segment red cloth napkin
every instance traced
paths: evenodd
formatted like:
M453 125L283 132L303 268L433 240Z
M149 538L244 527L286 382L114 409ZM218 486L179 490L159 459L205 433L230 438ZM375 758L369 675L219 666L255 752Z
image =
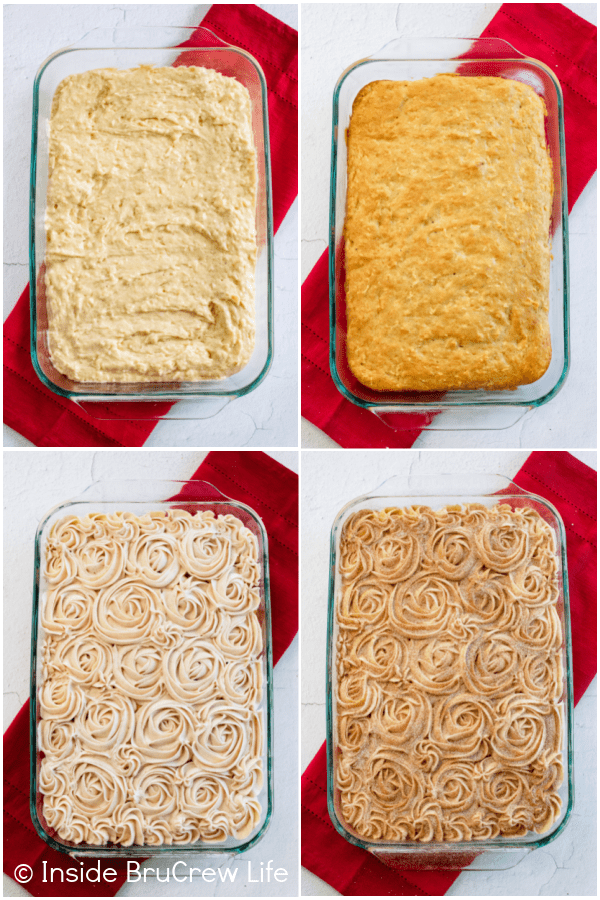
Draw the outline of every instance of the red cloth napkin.
M229 497L247 504L262 518L268 535L272 619L273 663L277 662L293 640L298 628L298 476L260 451L230 452L210 452L192 477L192 481L200 479L208 481ZM29 814L29 702L28 700L4 734L4 872L14 879L18 866L30 866L35 874L31 881L21 883L32 896L114 896L126 880L126 862L118 859L101 860L101 871L111 868L117 872L114 882L60 884L58 880L42 882L43 866L59 868L79 867L79 863L51 848L36 833ZM83 861L83 868L87 871L98 867L98 861Z
M507 3L501 7L481 36L504 38L518 50L546 63L558 77L563 89L569 212L596 169L596 28L560 4L529 4ZM329 368L329 320L328 251L325 251L302 286L302 415L325 432L342 447L360 448L411 447L419 434L419 430L395 431L376 416L343 398L333 383Z
M37 377L30 360L29 290L27 286L6 321L4 328L4 422L38 446L142 446L156 425L156 419L127 419L142 410L148 413L148 405L119 403L102 404L102 413L111 417L98 420L73 403L49 391ZM264 71L268 88L269 123L272 173L274 228L278 228L297 194L297 103L297 32L254 5L214 4L201 23L226 41L247 50L257 59ZM164 403L154 405L151 415L163 415L172 404ZM194 36L185 45L193 45Z
M519 486L548 500L557 508L564 522L567 538L568 578L569 583L575 703L580 699L596 673L596 472L566 452L533 452L513 480ZM345 896L443 895L461 872L407 870L399 872L387 867L370 853L349 843L337 833L328 815L327 803L326 751L324 743L302 776L302 864Z

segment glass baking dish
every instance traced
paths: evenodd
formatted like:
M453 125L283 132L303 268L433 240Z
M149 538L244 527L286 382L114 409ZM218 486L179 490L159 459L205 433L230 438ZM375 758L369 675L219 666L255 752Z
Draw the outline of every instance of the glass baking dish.
M562 90L554 73L541 62L526 57L505 41L493 38L404 38L393 40L376 53L351 65L340 77L334 89L330 200L329 258L330 335L330 368L335 385L345 398L379 416L390 426L400 430L418 427L433 430L498 429L510 427L528 411L551 400L563 386L569 366L569 312L568 213ZM513 390L493 391L406 392L376 391L361 384L349 369L346 352L346 326L343 228L346 208L347 172L346 134L354 99L363 86L378 79L415 80L433 76L440 73L453 73L466 76L484 75L513 79L529 85L543 98L547 108L546 139L554 176L554 191L549 238L552 252L549 305L552 357L548 370L537 382Z
M458 475L394 476L378 486L376 492L353 499L338 513L331 529L328 609L327 662L327 758L328 810L334 827L348 841L369 851L390 867L400 869L452 869L491 870L512 868L529 852L552 841L564 830L572 811L574 798L572 731L573 707L573 685L565 527L556 509L546 499L526 492L502 475ZM523 837L500 837L484 841L479 840L455 842L396 842L370 841L358 835L345 823L341 812L339 791L335 784L336 757L337 753L336 722L337 669L335 663L338 632L335 607L341 588L338 561L342 528L347 519L359 510L420 505L435 509L452 504L477 503L490 507L500 502L512 506L533 508L551 528L555 537L558 567L558 592L557 609L562 629L563 692L560 699L563 721L563 754L564 778L558 792L562 802L560 815L545 834L529 832Z
M164 401L183 401L169 417L182 418L204 418L214 414L232 399L247 394L260 384L270 368L273 352L273 232L267 90L265 78L259 63L245 50L225 43L206 28L176 27L124 27L113 29L94 29L76 45L57 51L42 64L34 80L30 188L30 305L32 362L41 381L52 391L76 402L97 418L146 418L166 415L170 408ZM252 126L257 158L257 184L256 227L257 251L255 296L256 322L256 341L253 354L243 369L225 379L216 381L155 383L84 383L72 381L53 366L48 347L45 272L46 242L45 224L49 162L49 121L53 96L59 83L68 75L106 67L128 69L143 64L159 66L183 65L209 67L240 81L251 94ZM118 415L100 404L107 400L127 403Z
M40 521L35 538L30 693L30 810L32 821L39 836L53 848L74 857L163 857L168 853L174 858L192 853L207 856L240 854L256 844L265 834L270 822L273 806L273 725L272 720L273 698L271 617L268 539L262 520L250 507L229 498L208 482L198 481L186 482L150 480L146 481L127 481L95 482L80 495L55 507ZM108 514L126 510L138 515L173 508L183 509L192 514L209 509L216 515L235 515L254 534L258 542L258 558L261 562L260 605L256 611L262 631L263 649L260 655L264 689L260 706L264 724L264 736L262 752L263 785L258 797L261 807L260 821L246 839L229 838L221 843L201 843L154 846L137 844L132 846L75 844L59 838L45 821L43 813L43 798L38 786L42 753L38 747L38 725L40 718L37 686L40 682L44 631L41 620L41 609L47 585L43 570L45 544L53 523L67 515L84 516L93 512Z

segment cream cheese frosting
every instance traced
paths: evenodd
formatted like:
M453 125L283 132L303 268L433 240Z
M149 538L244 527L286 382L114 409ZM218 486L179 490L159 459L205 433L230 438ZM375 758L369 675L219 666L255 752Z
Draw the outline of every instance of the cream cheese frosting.
M39 745L43 754L39 778L45 820L60 838L78 844L151 845L224 841L227 837L246 838L258 824L262 812L259 797L263 781L262 632L258 617L261 569L256 538L236 516L173 509L139 516L127 513L68 516L54 523L46 542L44 572L48 587L42 603L43 650L39 700Z
M358 835L373 841L445 841L478 840L547 831L560 813L561 802L558 790L563 780L561 700L563 689L561 624L556 607L558 597L556 551L552 530L533 509L499 504L490 508L472 504L434 510L424 507L359 511L345 522L340 547L341 590L337 602L337 740L335 777L344 821Z
M60 83L54 96L50 121L49 174L46 221L46 286L49 351L55 368L75 381L88 383L221 380L242 369L251 358L255 337L254 291L256 252L255 218L257 177L250 94L240 82L208 68L186 66L158 68L142 66L131 70L101 69L70 75Z

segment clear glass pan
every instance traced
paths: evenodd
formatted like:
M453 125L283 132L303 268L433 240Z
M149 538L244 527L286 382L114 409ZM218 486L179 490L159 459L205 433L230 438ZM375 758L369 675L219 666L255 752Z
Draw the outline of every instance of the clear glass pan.
M401 430L419 427L431 430L499 429L510 427L528 411L551 400L563 386L569 367L569 310L568 215L562 90L552 70L540 62L526 57L505 41L499 39L427 38L404 38L391 41L374 55L356 62L340 76L333 95L333 115L329 242L330 368L335 385L346 399L377 414L391 427ZM554 194L549 237L552 255L549 298L552 357L548 370L537 382L509 391L451 391L444 393L376 391L362 385L349 369L346 353L346 327L343 229L346 209L347 173L346 130L349 124L353 101L363 86L378 79L415 80L440 73L454 73L467 76L484 75L513 79L532 86L547 104L546 141L553 168Z
M267 90L265 78L259 63L245 50L226 44L207 29L186 27L161 27L94 29L76 45L57 51L42 64L34 81L30 189L30 287L31 355L36 373L50 390L77 403L98 419L165 417L170 407L165 401L184 401L171 413L170 418L205 418L215 414L232 399L247 394L260 384L270 368L273 354L273 232ZM256 214L257 254L255 299L256 315L256 343L252 357L240 372L220 381L122 384L95 384L74 382L54 368L48 349L45 273L46 240L45 225L49 162L49 123L52 99L58 85L68 75L106 67L127 69L140 65L171 66L177 61L178 65L202 66L214 69L241 82L249 90L252 109L252 126L257 157L257 199ZM109 400L127 404L116 414L101 404Z
M425 476L395 476L378 487L377 493L361 496L348 503L337 516L331 529L327 651L327 745L328 809L334 827L347 840L371 852L389 867L401 869L451 869L491 870L512 868L528 853L549 843L563 831L572 812L574 795L572 733L573 705L573 683L565 528L557 510L545 499L526 492L503 476L461 475L429 475ZM357 510L422 505L437 509L450 504L477 503L490 507L499 502L534 509L552 529L556 540L559 594L557 608L562 628L563 693L560 702L563 715L563 761L565 773L559 792L562 803L560 815L548 832L539 835L531 831L523 837L464 842L407 842L389 843L367 840L359 836L344 822L339 801L339 792L335 784L336 754L336 705L337 685L336 652L338 630L335 612L336 600L342 585L338 568L339 544L344 522Z
M175 858L192 853L203 856L240 854L256 844L265 834L270 822L273 806L273 726L272 719L273 697L271 619L268 540L262 520L251 508L227 497L210 483L201 481L184 482L149 480L145 481L95 482L80 495L53 508L40 522L35 539L30 692L30 813L37 833L50 846L73 857L122 857L129 858L170 856ZM261 804L261 818L249 837L242 840L231 837L219 844L200 843L156 846L134 845L128 847L74 844L62 840L46 825L43 814L43 797L37 786L42 756L38 746L38 729L39 715L37 686L40 680L43 639L40 610L40 601L46 589L42 563L47 536L54 522L68 514L83 516L93 512L110 514L121 510L139 514L181 507L192 514L204 510L211 510L217 515L235 514L257 538L262 570L260 589L261 600L257 613L262 629L263 647L261 657L264 691L260 707L264 720L263 763L264 784L258 798Z

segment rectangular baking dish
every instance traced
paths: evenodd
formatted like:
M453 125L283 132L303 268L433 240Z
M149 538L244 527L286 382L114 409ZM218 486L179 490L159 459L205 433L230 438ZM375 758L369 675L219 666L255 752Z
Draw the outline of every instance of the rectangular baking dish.
M377 492L353 499L338 514L331 528L327 650L327 770L329 814L336 830L348 841L370 851L388 866L400 869L450 869L491 870L512 868L528 853L551 842L564 830L572 811L574 798L572 731L573 705L573 681L565 530L558 511L544 498L525 492L504 476L460 475L395 476L378 487ZM359 510L418 505L439 509L444 505L476 503L489 507L503 502L512 506L533 508L551 528L555 536L558 567L558 593L557 609L562 629L563 692L560 701L563 717L563 754L564 777L559 793L562 803L560 814L549 830L541 835L531 832L522 837L501 837L485 841L478 840L458 842L403 842L391 843L367 840L357 834L344 822L335 780L337 746L336 731L336 706L337 684L336 652L338 631L335 609L341 586L341 578L338 565L341 533L346 520Z
M330 337L330 370L336 386L345 398L383 418L386 423L399 430L418 427L434 430L497 429L510 427L528 411L551 400L563 386L569 367L569 311L568 216L562 90L552 70L542 63L526 57L505 41L497 39L402 38L392 41L375 54L351 65L340 77L334 90L331 170L329 256ZM553 170L554 190L549 239L552 253L549 306L552 358L547 372L535 383L504 391L449 391L444 393L376 391L361 384L349 368L346 353L346 325L344 257L344 226L347 185L347 156L346 135L354 99L363 86L375 80L416 80L440 73L453 73L466 76L484 75L513 79L529 85L543 98L547 108L546 139Z
M245 395L260 385L270 368L273 352L273 315L272 304L273 282L273 232L267 90L265 78L259 63L245 50L226 44L205 28L146 27L140 28L95 29L76 45L57 51L41 65L34 82L30 187L30 289L31 355L35 370L44 385L55 393L79 402L204 400L214 410L217 400ZM252 109L252 127L257 157L257 194L256 217L257 254L255 298L256 320L256 344L251 358L243 369L223 380L194 382L101 384L74 382L54 367L48 350L45 280L46 235L45 230L49 156L49 121L53 96L59 83L68 75L106 67L127 69L143 64L170 66L174 64L209 67L240 81L249 90ZM154 407L151 415L161 415L160 407ZM133 419L144 417L130 408Z
M270 822L273 806L273 725L272 720L273 698L271 618L268 539L262 520L251 508L227 497L207 482L149 481L96 482L80 495L53 508L40 522L35 537L32 626L30 697L30 814L37 833L51 847L75 858L82 857L164 857L166 853L176 857L192 853L203 856L215 856L240 854L256 844L265 834ZM39 701L37 688L40 683L44 632L41 620L41 606L47 586L43 571L44 554L47 537L54 522L70 514L81 517L93 512L108 514L126 510L138 515L171 508L184 509L192 515L197 511L210 510L216 515L236 515L257 538L261 565L260 604L256 612L262 629L263 649L260 656L264 689L260 707L264 724L264 736L262 752L263 786L258 798L261 805L261 818L248 838L242 840L231 837L221 843L201 843L154 846L144 845L129 846L72 844L59 838L45 821L43 813L43 798L38 785L42 755L38 745Z

